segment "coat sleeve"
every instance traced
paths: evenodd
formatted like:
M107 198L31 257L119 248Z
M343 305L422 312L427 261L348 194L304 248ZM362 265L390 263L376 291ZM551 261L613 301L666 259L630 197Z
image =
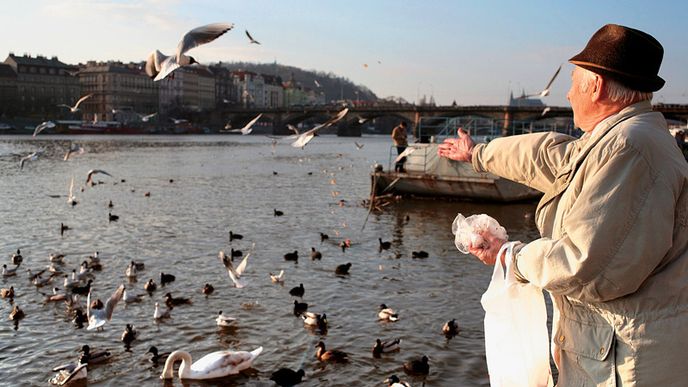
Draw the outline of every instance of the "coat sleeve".
M661 171L657 170L635 149L629 146L614 145L603 150L601 155L595 158L590 167L581 168L578 172L585 181L571 208L562 215L561 239L541 238L526 245L517 255L517 269L528 281L557 295L564 295L586 302L604 302L621 297L636 291L660 263L671 247L673 224L676 200L674 191L662 177Z
M490 172L499 176L512 180L543 192L547 191L554 181L559 170L567 163L571 153L568 149L574 146L575 138L560 133L548 132L496 138L487 144L479 144L474 148L472 162L473 168L479 172Z

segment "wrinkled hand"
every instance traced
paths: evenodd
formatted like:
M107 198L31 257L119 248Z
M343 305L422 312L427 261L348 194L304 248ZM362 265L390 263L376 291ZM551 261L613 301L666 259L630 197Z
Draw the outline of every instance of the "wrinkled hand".
M453 160L465 162L472 162L472 154L475 143L467 132L460 127L458 130L458 137L445 139L443 143L438 146L438 155L441 157L445 157Z
M483 242L477 246L471 245L467 246L469 253L475 256L487 265L494 265L496 261L497 255L502 245L508 241L496 237L488 231L485 231L480 234L483 238ZM504 264L504 253L500 258L502 264Z

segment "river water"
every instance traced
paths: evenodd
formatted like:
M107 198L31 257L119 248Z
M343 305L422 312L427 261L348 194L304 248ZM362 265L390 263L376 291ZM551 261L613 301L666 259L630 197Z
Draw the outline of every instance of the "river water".
M364 230L360 231L368 211L360 202L369 196L371 164L382 162L386 169L390 151L389 136L366 136L354 139L331 136L316 137L304 150L292 148L283 140L273 147L271 139L263 136L126 136L120 137L0 136L0 261L10 266L10 255L19 248L24 258L16 276L0 279L0 287L15 286L15 302L27 315L16 327L8 319L12 304L0 299L0 385L46 385L54 366L76 360L82 344L113 353L110 362L88 368L88 385L104 386L161 385L161 367L153 367L146 352L152 344L162 351L187 350L196 360L208 352L227 349L244 350L265 347L249 372L211 382L183 382L190 386L221 385L271 386L270 374L281 367L305 370L304 386L381 386L384 379L395 373L415 386L480 386L489 385L485 360L480 297L488 285L492 269L455 249L450 225L456 214L488 213L506 226L512 239L528 240L538 236L532 218L534 204L501 205L406 199L370 215ZM44 304L42 293L51 293L52 284L38 289L30 282L27 268L35 272L47 266L49 253L66 254L63 270L69 272L97 250L104 268L94 276L93 295L105 300L122 282L132 292L144 294L142 302L118 305L111 320L100 333L74 327L63 303ZM313 312L326 312L330 327L325 335L305 328L303 322L292 314L294 298L287 291L302 282L306 290L303 298ZM247 252L256 244L243 278L249 283L244 289L235 289L216 254L234 248ZM164 293L191 298L192 305L174 308L171 319L156 324L153 318L154 302L164 303ZM349 354L349 364L319 364L314 346L320 340ZM423 356L430 357L430 373L425 379L403 375L403 362ZM376 339L402 338L401 351L375 359L370 353ZM149 295L142 288L149 277L160 283L159 272L175 274L176 281ZM397 323L378 322L377 311L381 302L395 309L401 317ZM461 334L449 341L441 334L441 326L453 317L460 324ZM133 324L139 335L128 351L119 339L126 324ZM221 330L215 323L217 311L238 318L234 328ZM145 262L145 269L131 282L124 274L129 261ZM66 162L62 158L71 141L80 143L87 152ZM80 190L90 169L103 169L114 176L93 175L100 184ZM43 146L45 154L19 168L20 158ZM69 206L66 198L71 177L75 177L77 206ZM267 273L285 271L286 285L272 284ZM349 277L335 276L336 265L352 262ZM298 264L283 260L284 253L299 251ZM390 250L378 252L378 238L393 242ZM322 261L312 261L309 256L311 246L322 252ZM206 298L200 291L205 283L213 284L215 292ZM411 252L427 250L429 259L412 259ZM229 243L228 230L245 235L243 239ZM352 246L343 252L337 244L348 238ZM117 222L108 222L108 211L121 217ZM327 233L331 239L321 242L319 232ZM62 236L60 222L70 227ZM354 145L354 140L365 145L360 151ZM177 378L168 385L183 385ZM285 213L274 217L274 208ZM62 289L61 277L54 284Z

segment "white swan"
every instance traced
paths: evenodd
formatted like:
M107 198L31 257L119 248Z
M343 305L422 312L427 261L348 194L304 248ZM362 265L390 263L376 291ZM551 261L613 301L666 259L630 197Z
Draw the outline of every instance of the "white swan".
M241 371L250 367L255 359L262 352L263 348L262 346L250 352L244 351L218 351L207 354L195 362L192 361L192 357L188 352L180 350L172 352L167 359L162 373L159 377L164 380L173 378L173 365L178 359L182 362L179 368L178 375L180 379L193 379L197 380L218 378L238 373Z

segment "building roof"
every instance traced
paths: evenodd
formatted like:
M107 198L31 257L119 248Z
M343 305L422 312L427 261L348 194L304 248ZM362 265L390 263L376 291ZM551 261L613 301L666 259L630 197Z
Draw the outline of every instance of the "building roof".
M59 68L72 69L74 66L69 65L62 62L55 56L49 59L46 57L40 55L33 57L28 55L20 56L10 53L8 57L5 61L6 64L10 59L19 65L29 65L38 66Z
M0 63L0 77L7 78L17 78L17 75L12 66L9 65L4 63Z

